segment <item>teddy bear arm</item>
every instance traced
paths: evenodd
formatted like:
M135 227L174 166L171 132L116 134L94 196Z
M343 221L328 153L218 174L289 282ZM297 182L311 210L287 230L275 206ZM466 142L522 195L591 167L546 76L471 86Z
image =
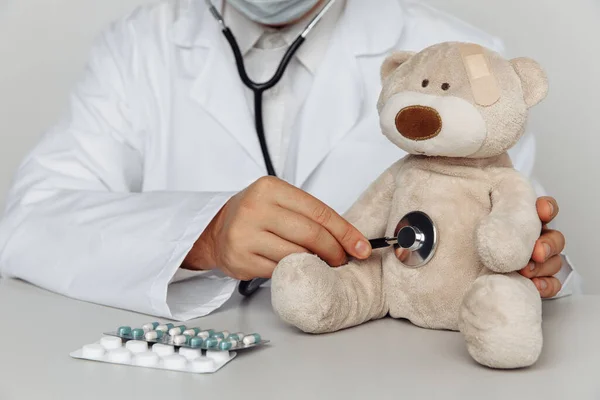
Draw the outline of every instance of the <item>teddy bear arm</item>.
M491 212L481 223L477 231L477 250L482 262L486 267L495 272L504 273L520 270L527 265L530 259L536 242L541 232L541 222L536 211L536 195L530 183L516 171L511 169L504 169L494 174L494 183L490 194L491 200Z
M393 199L393 195L396 187L395 181L396 177L400 170L404 160L402 158L383 172L361 195L357 200L344 215L344 218L354 226L367 237L380 237L384 235L387 225Z

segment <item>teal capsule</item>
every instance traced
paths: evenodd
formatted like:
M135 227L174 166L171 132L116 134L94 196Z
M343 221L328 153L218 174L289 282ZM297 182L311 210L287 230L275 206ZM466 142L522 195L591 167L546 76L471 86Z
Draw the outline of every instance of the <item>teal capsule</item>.
M188 345L190 341L191 337L192 336L186 335L175 335L177 336L173 336L173 344L177 346Z
M219 342L218 338L214 338L212 337L205 340L205 347L209 349L212 348L216 348L219 343Z
M195 336L197 337L191 337L189 341L189 345L194 348L199 348L201 347L203 343L203 339L199 337Z
M122 326L118 328L118 335L121 336L128 336L130 335L132 330L131 327L127 326Z
M158 330L154 331L149 331L144 334L144 338L148 341L156 341L161 339L164 334L162 331Z
M226 337L224 333L222 332L218 332L216 333L215 333L210 337L223 339Z
M226 341L223 341L218 344L218 348L221 350L226 351L230 350L232 348L232 344L230 341L224 340Z
M139 329L139 328L137 329L133 329L131 332L132 337L137 340L143 338L145 333L143 329Z
M167 331L173 328L174 328L174 325L172 323L168 323L166 324L167 330Z
M210 329L208 330L202 331L197 334L197 336L202 338L205 340L212 336L214 334L214 330Z
M247 345L255 344L261 342L261 337L259 334L255 333L247 335L243 338L243 342L246 346Z
M179 325L181 326L174 327L170 329L169 330L169 335L173 336L180 335L186 330L186 329L185 325Z
M142 329L146 332L155 330L160 324L157 322L153 322L145 324L142 327Z
M188 328L187 330L183 331L183 333L184 335L197 336L200 331L200 329L198 328Z

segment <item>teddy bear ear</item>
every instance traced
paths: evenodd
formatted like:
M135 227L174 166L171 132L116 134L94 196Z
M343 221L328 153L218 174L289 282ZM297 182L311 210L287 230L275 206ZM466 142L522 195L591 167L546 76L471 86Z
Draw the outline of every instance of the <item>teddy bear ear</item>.
M530 108L542 101L546 96L548 92L548 80L544 71L536 61L529 58L522 57L511 60L511 64L521 80L524 97L526 104Z
M402 51L400 52L395 52L388 56L384 61L381 67L381 80L383 81L397 69L401 65L409 59L416 53L408 51Z

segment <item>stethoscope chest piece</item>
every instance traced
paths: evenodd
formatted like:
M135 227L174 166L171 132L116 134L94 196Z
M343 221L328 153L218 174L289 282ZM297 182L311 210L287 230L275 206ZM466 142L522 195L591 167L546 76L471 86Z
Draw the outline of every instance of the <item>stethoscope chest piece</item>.
M394 234L396 242L393 246L395 255L402 264L411 268L418 268L424 266L431 260L435 253L437 246L438 234L435 226L431 218L426 214L420 211L416 211L407 214L400 220L396 227Z

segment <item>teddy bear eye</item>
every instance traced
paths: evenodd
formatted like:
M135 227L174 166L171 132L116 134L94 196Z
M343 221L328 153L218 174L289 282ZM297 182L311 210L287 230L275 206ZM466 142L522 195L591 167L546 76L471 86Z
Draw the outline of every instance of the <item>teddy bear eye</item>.
M446 91L450 88L450 84L448 83L443 83L441 87L442 89L442 90Z
M429 81L430 80L426 79L422 81L422 87L424 88L428 86L429 85Z

